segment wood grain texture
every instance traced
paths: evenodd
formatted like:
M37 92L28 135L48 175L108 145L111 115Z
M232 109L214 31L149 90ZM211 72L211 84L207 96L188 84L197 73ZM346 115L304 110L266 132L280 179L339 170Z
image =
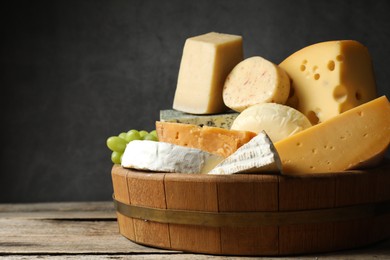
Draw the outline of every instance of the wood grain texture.
M385 161L380 167L362 171L351 171L333 174L298 176L268 175L261 174L220 176L211 175L150 173L128 170L127 179L132 205L146 206L165 209L221 213L266 212L286 213L295 212L305 213L321 210L329 210L320 221L313 221L309 217L301 216L308 222L292 223L264 224L255 227L221 226L214 227L198 225L170 223L166 224L134 219L134 223L138 222L144 226L139 228L135 241L144 244L170 249L201 253L237 255L285 255L327 252L365 246L390 237L390 215L387 208L383 213L376 203L390 201L390 195L387 188L390 184L390 161ZM343 218L347 212L338 209L354 210L348 219ZM165 244L156 244L155 239L160 239ZM371 204L376 208L370 214Z
M133 205L145 206L150 207L166 209L165 191L164 184L164 174L153 174L146 172L138 171L134 171L131 178L127 177L127 182L129 187L130 203ZM135 241L142 244L158 246L164 248L171 248L169 234L168 224L165 224L147 221L140 219L134 219Z
M15 260L20 259L143 259L226 259L228 257L203 254L194 254L142 246L127 239L119 233L113 203L109 202L84 202L21 204L0 204L0 256L5 259ZM390 259L390 239L372 246L353 250L338 251L327 254L320 254L300 255L299 259L355 259L359 260ZM295 257L276 257L266 257L270 260L285 260L298 259ZM252 257L241 257L238 259L255 259Z
M129 187L127 181L127 176L128 172L119 165L114 165L111 175L112 175L113 188L116 199L124 203L130 203ZM118 225L121 233L126 237L135 241L134 223L132 218L128 218L117 211ZM115 170L115 174L113 173Z
M168 209L190 210L214 212L218 212L218 205L216 179L217 176L205 175L199 175L193 174L189 175L175 174L167 174L165 178L165 185L167 204ZM172 248L176 248L180 250L216 254L221 254L220 239L220 228L210 227L169 224L170 234Z

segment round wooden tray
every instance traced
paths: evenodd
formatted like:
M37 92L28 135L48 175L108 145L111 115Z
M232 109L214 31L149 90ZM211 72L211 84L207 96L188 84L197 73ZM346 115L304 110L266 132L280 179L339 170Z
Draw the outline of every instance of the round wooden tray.
M390 159L385 159L380 166L372 169L321 175L291 176L258 174L241 174L225 176L169 173L152 173L127 169L115 164L112 169L112 178L114 190L114 202L117 212L120 233L134 242L160 248L201 253L229 255L286 255L325 252L352 248L371 244L390 237Z

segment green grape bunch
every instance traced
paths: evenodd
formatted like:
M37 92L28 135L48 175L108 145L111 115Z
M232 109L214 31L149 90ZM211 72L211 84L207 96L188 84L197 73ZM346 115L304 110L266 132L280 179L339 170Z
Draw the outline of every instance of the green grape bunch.
M144 130L140 130L140 131L133 129L127 132L123 132L116 136L112 136L107 139L106 142L107 147L112 151L111 157L111 161L115 164L120 164L122 159L122 156L125 150L128 143L134 140L143 140L158 141L156 130L155 130L148 132Z

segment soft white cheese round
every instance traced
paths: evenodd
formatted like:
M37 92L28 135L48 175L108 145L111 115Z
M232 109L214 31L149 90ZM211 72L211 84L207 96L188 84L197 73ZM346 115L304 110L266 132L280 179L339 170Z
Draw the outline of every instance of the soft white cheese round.
M181 146L168 143L143 140L135 140L128 143L122 158L121 165L125 168L131 168L135 169L162 172L191 173L206 173L216 166L220 162L225 158L221 156L209 153L198 149Z
M301 131L311 126L312 125L306 116L297 110L288 106L274 103L265 103L263 104L258 104L245 109L234 121L231 128L233 130L238 130L251 131L257 133L265 131L272 141L276 142Z

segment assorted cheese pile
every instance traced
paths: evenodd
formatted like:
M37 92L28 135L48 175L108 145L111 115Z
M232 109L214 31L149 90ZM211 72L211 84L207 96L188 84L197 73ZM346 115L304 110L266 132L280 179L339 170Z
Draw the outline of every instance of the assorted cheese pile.
M156 131L159 142L133 141L128 144L122 158L122 166L145 170L163 172L225 174L256 172L295 174L338 172L350 169L373 166L380 162L390 143L390 103L385 96L377 97L374 74L370 56L366 47L356 41L348 40L323 42L306 47L294 53L278 65L259 56L243 58L243 41L241 36L210 32L206 34L188 38L184 46L173 104L173 109L160 111L160 119L156 123Z

